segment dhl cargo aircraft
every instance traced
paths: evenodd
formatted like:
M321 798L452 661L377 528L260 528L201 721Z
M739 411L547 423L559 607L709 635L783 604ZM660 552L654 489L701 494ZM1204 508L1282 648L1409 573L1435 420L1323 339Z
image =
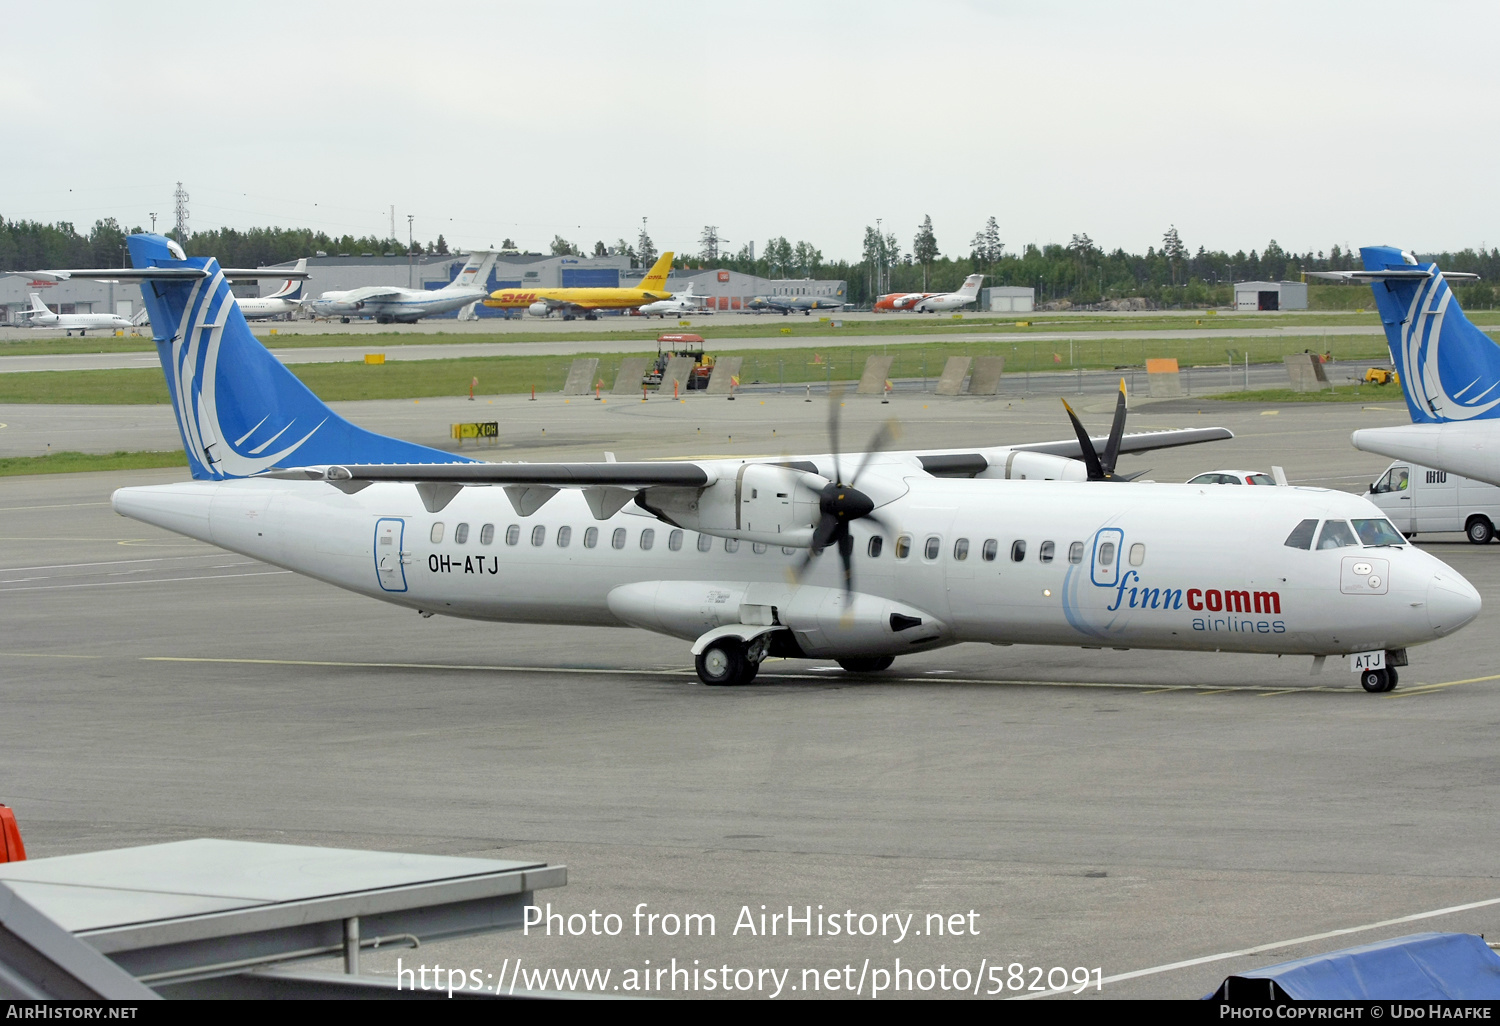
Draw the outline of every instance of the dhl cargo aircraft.
M672 293L664 288L674 257L674 252L664 252L637 287L569 287L547 288L508 288L495 291L484 302L485 306L506 309L525 309L534 316L546 317L559 310L566 321L581 315L586 319L595 319L597 311L638 308L646 304L672 298Z

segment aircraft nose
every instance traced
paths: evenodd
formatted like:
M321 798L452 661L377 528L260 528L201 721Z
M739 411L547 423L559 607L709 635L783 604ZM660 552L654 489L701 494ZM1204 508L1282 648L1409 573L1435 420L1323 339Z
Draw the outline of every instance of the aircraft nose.
M1439 637L1451 634L1471 622L1480 612L1482 603L1479 593L1466 579L1451 571L1433 574L1429 584L1427 602L1429 622L1434 633Z

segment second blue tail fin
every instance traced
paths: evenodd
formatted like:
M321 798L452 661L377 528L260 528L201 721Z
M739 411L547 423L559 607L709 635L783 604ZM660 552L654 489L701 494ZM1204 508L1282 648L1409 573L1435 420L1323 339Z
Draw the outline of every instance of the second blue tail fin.
M1445 276L1435 264L1418 264L1411 254L1389 247L1365 247L1360 250L1366 270L1348 275L1369 281L1414 423L1431 423L1500 418L1500 346L1467 319L1445 278L1474 278L1469 274Z
M177 244L160 235L140 234L127 239L135 268L202 268L208 276L185 279L147 279L141 288L193 477L219 479L246 477L277 467L302 467L346 463L436 463L475 462L464 457L374 433L351 424L330 409L256 340L233 298L221 268L213 258L185 258Z

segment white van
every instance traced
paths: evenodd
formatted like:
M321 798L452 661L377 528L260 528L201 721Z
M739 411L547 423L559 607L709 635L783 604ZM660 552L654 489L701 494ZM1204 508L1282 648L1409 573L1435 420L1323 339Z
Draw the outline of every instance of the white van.
M1404 461L1397 461L1375 482L1365 497L1385 512L1395 527L1407 536L1432 532L1463 531L1474 544L1486 544L1494 538L1500 518L1500 488L1443 471L1435 470Z

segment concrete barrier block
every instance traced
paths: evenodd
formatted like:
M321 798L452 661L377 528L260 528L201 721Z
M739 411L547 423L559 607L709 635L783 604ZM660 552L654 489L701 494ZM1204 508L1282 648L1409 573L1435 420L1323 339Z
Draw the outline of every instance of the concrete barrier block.
M739 377L744 357L736 356L727 356L716 359L705 393L713 395L726 395L730 393L733 382Z
M599 358L575 358L572 362L566 382L562 391L563 395L587 395L593 392L599 362Z
M1290 386L1296 392L1317 392L1328 382L1318 357L1310 353L1286 354L1284 361L1288 374Z
M692 372L696 364L692 357L680 356L674 356L669 358L667 366L664 371L658 390L669 395L686 393L688 375Z
M622 359L611 394L623 395L638 394L642 389L642 379L650 362L648 357L629 357Z
M962 394L964 380L968 375L973 361L971 357L955 356L947 359L944 367L935 389L935 394L946 396L956 396Z
M894 361L894 356L870 355L867 360L856 391L857 394L884 394L885 384Z
M993 395L998 394L1004 367L1004 356L983 356L974 358L970 378L969 395Z

